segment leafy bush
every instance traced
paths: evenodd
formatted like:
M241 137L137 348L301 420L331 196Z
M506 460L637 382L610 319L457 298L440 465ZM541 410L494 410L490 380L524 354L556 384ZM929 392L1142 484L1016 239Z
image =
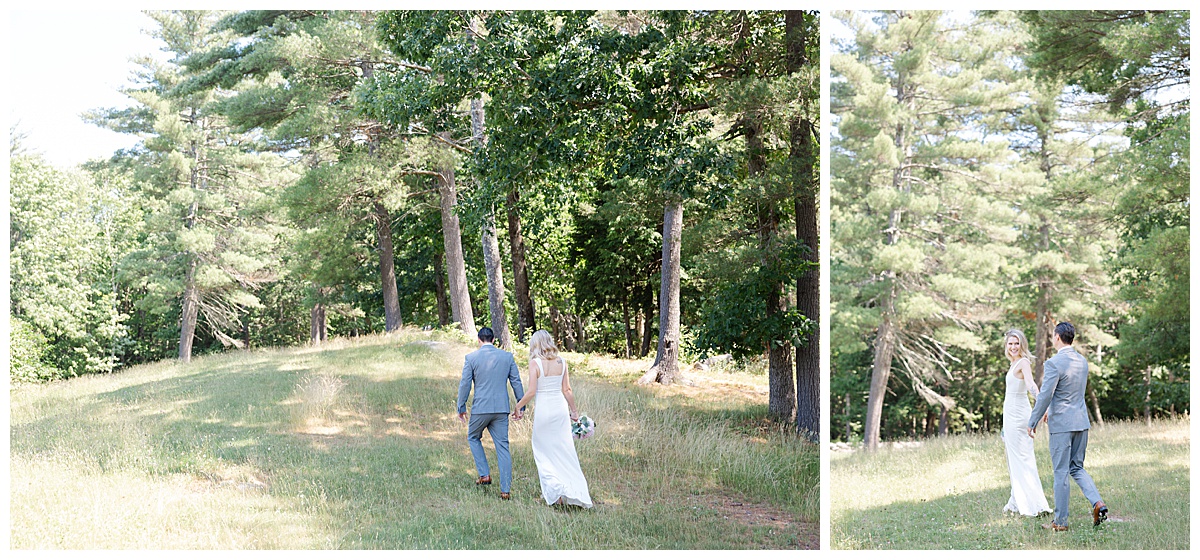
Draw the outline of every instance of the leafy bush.
M10 315L10 384L45 382L62 376L55 369L44 362L44 357L48 348L47 339L33 327L24 321Z

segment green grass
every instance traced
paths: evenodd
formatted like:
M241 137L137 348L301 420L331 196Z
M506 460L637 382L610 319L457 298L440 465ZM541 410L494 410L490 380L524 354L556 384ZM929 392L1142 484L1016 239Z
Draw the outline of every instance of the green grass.
M917 447L885 449L872 455L859 451L834 453L830 461L831 512L831 547L835 549L1187 549L1190 545L1189 471L1190 419L1186 418L1156 422L1150 429L1143 423L1111 423L1091 429L1086 465L1110 511L1110 521L1093 529L1089 505L1073 481L1067 533L1054 534L1040 527L1051 518L1032 518L1002 513L1010 488L1003 445L999 435L965 435L925 441ZM1035 451L1044 491L1053 508L1053 475L1047 448L1047 435L1042 431L1035 441Z
M765 375L742 372L724 373L696 387L636 387L633 382L647 363L577 355L568 356L580 409L598 419L598 435L577 445L596 507L589 510L550 508L542 500L529 440L532 421L514 422L509 430L515 470L512 502L500 501L498 487L476 488L474 466L454 406L463 355L473 348L451 334L406 331L388 336L332 341L321 347L244 352L198 358L189 364L166 362L133 368L117 374L14 389L10 394L11 547L18 549L164 548L215 549L738 549L815 547L819 509L818 450L781 428L756 420L765 414ZM484 439L495 471L490 440Z

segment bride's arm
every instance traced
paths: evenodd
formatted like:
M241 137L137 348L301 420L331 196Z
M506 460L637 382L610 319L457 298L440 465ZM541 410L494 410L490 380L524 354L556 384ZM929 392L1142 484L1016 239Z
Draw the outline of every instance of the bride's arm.
M568 373L564 367L562 392L568 404L570 417L573 421L578 419L578 413L572 390L569 381Z
M1031 369L1031 364L1027 361L1025 364L1019 367L1020 372L1026 382L1027 392L1036 399L1040 391L1033 377ZM1048 418L1048 408L1047 411L1043 416L1042 422L1045 422Z
M1020 372L1026 383L1027 388L1027 392L1036 398L1040 391L1033 377L1030 364L1028 361L1019 367Z
M529 374L528 390L525 393L523 397L519 400L515 406L515 410L519 411L536 395L538 378L534 372L534 364L531 359L528 370Z

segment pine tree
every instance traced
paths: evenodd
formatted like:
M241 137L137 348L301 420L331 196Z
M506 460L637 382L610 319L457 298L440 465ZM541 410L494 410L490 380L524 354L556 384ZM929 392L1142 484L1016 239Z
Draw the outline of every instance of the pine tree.
M989 137L1013 104L1012 85L1003 81L1017 36L999 21L953 25L936 12L884 12L869 23L852 14L844 20L856 33L855 42L831 59L836 86L831 104L839 111L833 166L833 282L838 288L833 318L834 329L855 331L873 340L874 352L864 437L867 449L876 449L884 395L893 368L902 370L925 400L942 410L942 426L954 401L928 385L948 383L952 365L961 353L986 349L975 329L994 314L1005 264L1021 254L1009 244L1015 240L1013 202L1019 186L1031 179L1011 167L1012 154L1005 139Z
M132 109L98 113L94 119L117 130L138 133L144 140L137 154L136 186L148 200L146 211L147 247L126 257L125 268L140 276L146 294L139 305L163 314L177 305L181 312L178 359L189 362L200 319L222 345L241 347L244 342L230 334L242 331L240 320L246 310L260 305L252 290L274 276L278 230L269 206L282 182L288 178L285 164L276 157L255 152L252 137L235 134L212 105L218 96L217 88L181 88L189 73L180 63L188 57L229 43L230 37L212 30L221 13L197 11L149 12L159 26L154 35L165 42L173 58L165 64L143 59L143 86L125 91L138 104Z

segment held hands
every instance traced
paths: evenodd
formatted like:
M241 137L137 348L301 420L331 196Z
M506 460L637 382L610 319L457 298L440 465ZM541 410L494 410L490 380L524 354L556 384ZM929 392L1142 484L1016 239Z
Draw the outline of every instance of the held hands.
M458 413L458 418L461 423L466 424L467 422L468 417L467 413L463 412L465 413Z
M1036 428L1027 427L1027 431L1030 438L1034 438L1036 433Z
M517 420L522 420L524 415L523 412L519 409L515 410L511 413L511 415L512 419Z

